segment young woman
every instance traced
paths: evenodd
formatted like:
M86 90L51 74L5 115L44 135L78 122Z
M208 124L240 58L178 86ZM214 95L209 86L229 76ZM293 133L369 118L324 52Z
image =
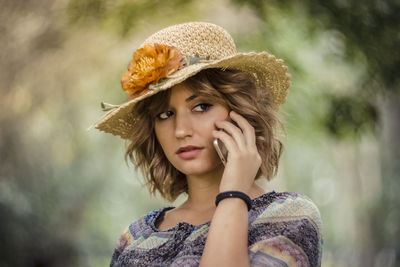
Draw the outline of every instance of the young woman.
M94 126L98 129L119 136L130 141L126 155L142 172L152 193L159 192L164 198L173 201L181 194L187 194L186 202L177 207L169 207L153 211L131 224L122 235L111 261L112 266L320 266L322 250L321 221L317 207L309 198L296 193L286 193L266 192L254 183L256 179L263 177L269 180L276 174L282 147L277 135L280 124L275 112L285 100L290 81L287 70L282 61L267 53L237 53L233 40L225 30L213 24L197 22L171 26L150 36L135 52L121 83L130 100L119 106L111 106L111 110ZM217 150L226 151L220 158ZM215 146L215 139L220 143Z

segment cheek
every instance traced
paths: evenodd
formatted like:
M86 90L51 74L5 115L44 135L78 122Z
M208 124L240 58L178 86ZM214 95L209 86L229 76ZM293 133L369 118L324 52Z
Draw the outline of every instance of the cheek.
M198 134L204 137L212 138L212 131L216 129L215 125L215 121L217 121L213 118L204 118L204 119L196 121L197 131Z
M198 127L204 131L202 132L206 131L210 133L210 135L212 135L212 131L216 129L215 122L217 121L228 120L228 112L226 109L220 108L218 108L220 109L211 116L205 117L201 119L203 120L199 120L198 125L201 127Z

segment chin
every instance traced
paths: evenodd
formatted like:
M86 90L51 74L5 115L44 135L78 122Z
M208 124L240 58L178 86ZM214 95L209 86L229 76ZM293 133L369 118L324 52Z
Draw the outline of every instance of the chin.
M217 164L209 162L189 162L189 161L184 164L177 166L177 169L181 172L186 175L203 175L212 172L216 171L223 166L221 162L221 164Z

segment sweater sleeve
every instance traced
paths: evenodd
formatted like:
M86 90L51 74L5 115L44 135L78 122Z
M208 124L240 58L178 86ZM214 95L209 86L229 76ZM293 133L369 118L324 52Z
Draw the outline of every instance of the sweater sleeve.
M111 267L118 266L117 261L122 252L132 243L132 239L133 239L132 235L129 230L129 227L127 227L120 237L119 237L116 248L115 248L111 259L110 266Z
M268 205L260 208L255 211L255 218L251 223L249 227L249 253L251 266L321 266L322 244L321 230L322 224L321 217L317 207L310 199L302 195L293 193L289 193L278 198Z
M149 226L154 221L161 210L162 209L152 211L144 216L133 222L128 226L119 238L111 259L110 265L111 267L124 266L139 266L138 262L142 265L150 259L147 252L151 249L160 246L166 242L169 238L159 237L154 234L154 229ZM152 256L157 257L157 254Z
M122 261L121 257L124 251L129 249L131 247L136 245L144 240L144 236L145 237L152 233L148 231L146 233L146 220L152 217L154 212L152 212L144 216L133 222L126 228L120 236L111 258L110 267L120 266Z

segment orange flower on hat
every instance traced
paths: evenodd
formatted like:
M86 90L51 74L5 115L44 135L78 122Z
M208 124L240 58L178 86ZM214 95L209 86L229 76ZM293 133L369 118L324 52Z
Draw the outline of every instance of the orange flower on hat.
M131 99L147 92L150 84L157 84L161 79L165 78L170 74L180 69L183 65L182 55L177 48L165 45L155 43L154 46L147 44L142 48L136 50L133 55L133 59L128 66L128 71L123 76L121 82L122 88L127 92L129 99Z

